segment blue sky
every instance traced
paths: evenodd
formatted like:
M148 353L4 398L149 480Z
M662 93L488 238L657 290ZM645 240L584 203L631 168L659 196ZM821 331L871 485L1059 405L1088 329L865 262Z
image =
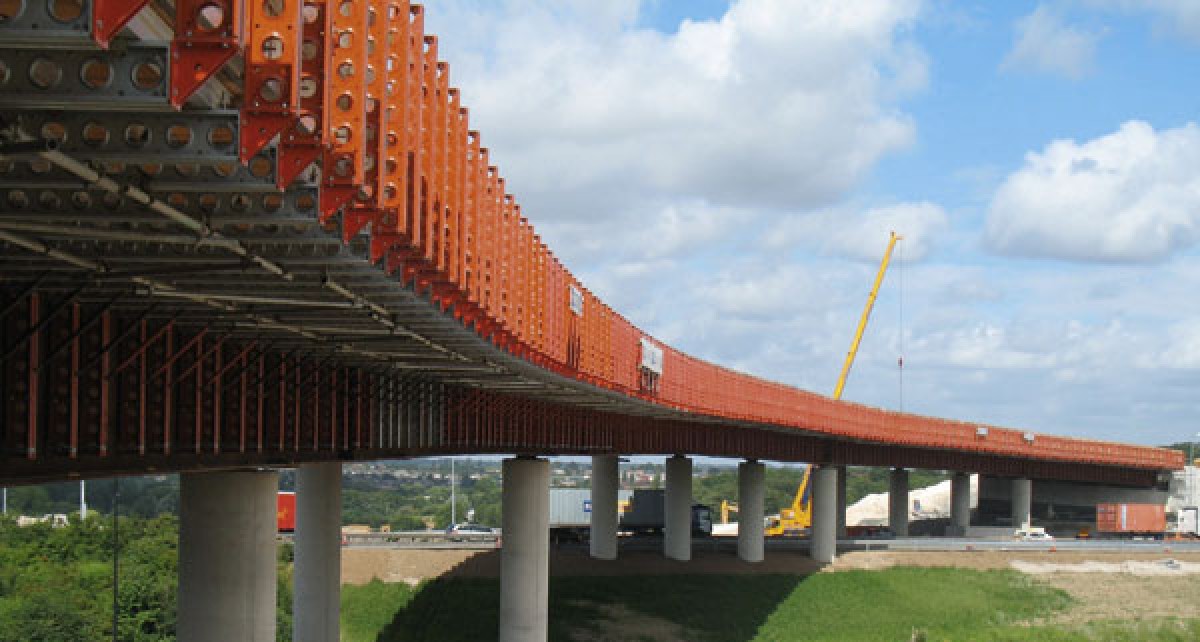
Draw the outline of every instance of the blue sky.
M741 0L735 2L647 0L430 0L427 18L473 118L518 200L552 248L589 286L645 331L700 357L815 391L830 392L890 228L905 234L900 262L889 272L845 398L885 407L1064 434L1155 444L1186 439L1200 430L1200 261L1195 248L1200 239L1200 3L1193 0L1061 0L1042 2L953 2L946 0Z

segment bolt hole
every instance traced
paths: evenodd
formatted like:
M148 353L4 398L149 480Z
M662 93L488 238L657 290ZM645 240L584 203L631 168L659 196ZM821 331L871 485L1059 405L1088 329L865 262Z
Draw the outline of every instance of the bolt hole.
M142 123L134 123L127 125L124 134L125 142L131 147L140 148L145 146L150 142L152 135L149 127Z
M209 32L217 30L222 26L225 21L225 9L221 5L214 3L209 3L200 7L196 13L196 21L197 25L200 30Z
M286 6L285 0L264 0L263 5L264 13L270 17L278 17L282 15Z
M61 23L70 23L78 20L83 13L84 7L83 0L50 0L48 7L48 12L52 18Z
M234 143L235 135L233 128L227 125L217 125L208 133L208 142L211 146L221 149L228 148Z
M215 211L219 204L219 199L217 195L209 193L201 195L198 200L198 204L201 210L211 213Z
M92 200L91 195L84 191L77 191L72 193L71 200L73 206L78 209L84 209L89 208L92 204Z
M301 50L303 61L311 61L316 59L319 53L319 48L317 42L307 39L302 42Z
M338 66L338 74L343 79L350 79L354 74L354 66L352 62L347 61L342 63Z
M59 64L46 58L37 58L30 64L29 71L29 77L31 82L36 88L44 90L49 89L57 85L62 80L62 69Z
M336 104L338 108L344 111L349 111L353 106L353 97L348 93L343 93L337 97Z
M320 16L320 7L312 4L304 4L302 11L302 16L305 24L312 24L316 22Z
M80 75L80 79L85 86L91 89L101 89L107 86L111 83L113 76L113 70L112 65L105 61L93 58L88 60L81 66Z
M283 202L283 197L279 194L268 194L263 197L262 202L263 208L266 212L273 213L277 212L282 208Z
M315 207L315 200L311 194L302 194L296 198L294 207L298 211L303 212L312 211Z
M259 95L264 101L273 103L280 101L283 95L283 83L280 79L272 77L264 80L260 86Z
M145 61L136 65L132 72L132 80L135 87L141 91L151 91L159 87L163 80L163 71L160 65L155 62L149 61Z
M62 206L62 200L60 196L54 192L46 190L40 193L39 198L39 205L42 210L59 210Z
M67 132L66 128L62 123L56 122L45 122L41 128L40 134L43 139L50 141L56 144L61 144L65 142L67 138Z
M278 60L282 58L285 51L285 47L283 39L277 36L270 36L263 41L262 46L262 54L266 60Z
M250 161L248 168L251 175L257 178L266 178L272 174L273 166L272 162L264 156L257 156Z
M25 3L21 0L0 0L0 23L6 23L14 21L23 13Z
M7 199L9 206L15 209L25 209L29 204L29 199L26 193L23 190L17 189L9 191Z
M310 115L304 115L299 118L296 124L296 131L301 134L307 136L312 136L317 132L318 122L314 116Z
M305 76L301 78L299 86L299 94L302 99L310 99L316 96L318 88L318 84L315 78L311 76Z
M344 126L339 127L334 130L334 139L337 145L345 145L349 143L352 137L352 129L348 126L342 125Z
M90 146L99 147L108 143L110 139L110 133L108 128L101 124L93 121L86 124L82 127L81 137L84 143Z
M193 135L191 128L181 124L176 124L169 127L166 132L166 139L168 146L176 149L184 147L192 143Z

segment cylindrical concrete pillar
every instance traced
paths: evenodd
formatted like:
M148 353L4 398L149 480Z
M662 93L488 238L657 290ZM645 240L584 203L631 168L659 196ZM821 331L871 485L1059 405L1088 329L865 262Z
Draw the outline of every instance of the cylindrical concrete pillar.
M955 536L964 536L970 523L970 474L957 471L953 476L951 484L951 531L948 535Z
M847 536L846 522L847 500L847 470L846 466L837 466L837 526L836 537L843 538Z
M549 466L547 460L523 457L504 460L502 467L502 516L501 587L498 640L504 642L546 641L548 634Z
M1012 479L1011 494L1011 502L1012 522L1015 529L1025 528L1031 525L1032 480L1025 478Z
M889 493L889 527L896 537L904 537L908 535L909 511L909 474L907 470L902 468L896 468L891 470Z
M342 467L340 462L301 464L296 472L296 522L294 544L293 639L297 642L338 642L340 634L340 582Z
M617 558L618 504L618 490L619 484L618 459L617 455L594 455L592 459L591 479L590 552L592 557L605 560L613 560Z
M831 563L836 556L837 500L837 470L831 466L819 466L814 469L810 479L812 494L812 516L810 556L820 563Z
M250 642L274 642L276 638L276 547L278 474L274 471L237 471L231 472L186 473L180 475L180 513L178 561L178 602L177 635L180 642L206 642L214 640L242 640Z
M664 554L667 558L682 561L690 561L691 555L692 460L679 455L666 459L666 481L664 515Z
M738 510L738 557L744 561L751 562L761 562L764 558L764 514L765 492L765 468L762 463L755 461L747 461L739 464L738 472L739 489Z

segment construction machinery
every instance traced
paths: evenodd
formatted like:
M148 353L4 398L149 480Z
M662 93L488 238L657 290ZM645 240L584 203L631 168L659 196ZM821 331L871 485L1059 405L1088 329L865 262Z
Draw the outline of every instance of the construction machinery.
M877 296L890 262L893 251L897 242L904 238L891 231L888 244L869 295L833 394L832 398L836 400L840 399L867 325Z
M812 466L810 465L806 470L790 507L782 509L779 515L769 517L764 533L766 537L785 536L795 536L806 534L811 525L811 480Z

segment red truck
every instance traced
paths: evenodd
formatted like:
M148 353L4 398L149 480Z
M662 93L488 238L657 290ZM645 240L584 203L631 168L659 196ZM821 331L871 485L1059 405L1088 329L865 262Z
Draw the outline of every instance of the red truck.
M277 497L277 531L283 533L290 533L295 531L296 499L294 492L278 492Z
M1159 504L1103 503L1096 506L1096 532L1101 535L1114 536L1133 536L1137 535L1161 537L1166 529L1165 505Z

